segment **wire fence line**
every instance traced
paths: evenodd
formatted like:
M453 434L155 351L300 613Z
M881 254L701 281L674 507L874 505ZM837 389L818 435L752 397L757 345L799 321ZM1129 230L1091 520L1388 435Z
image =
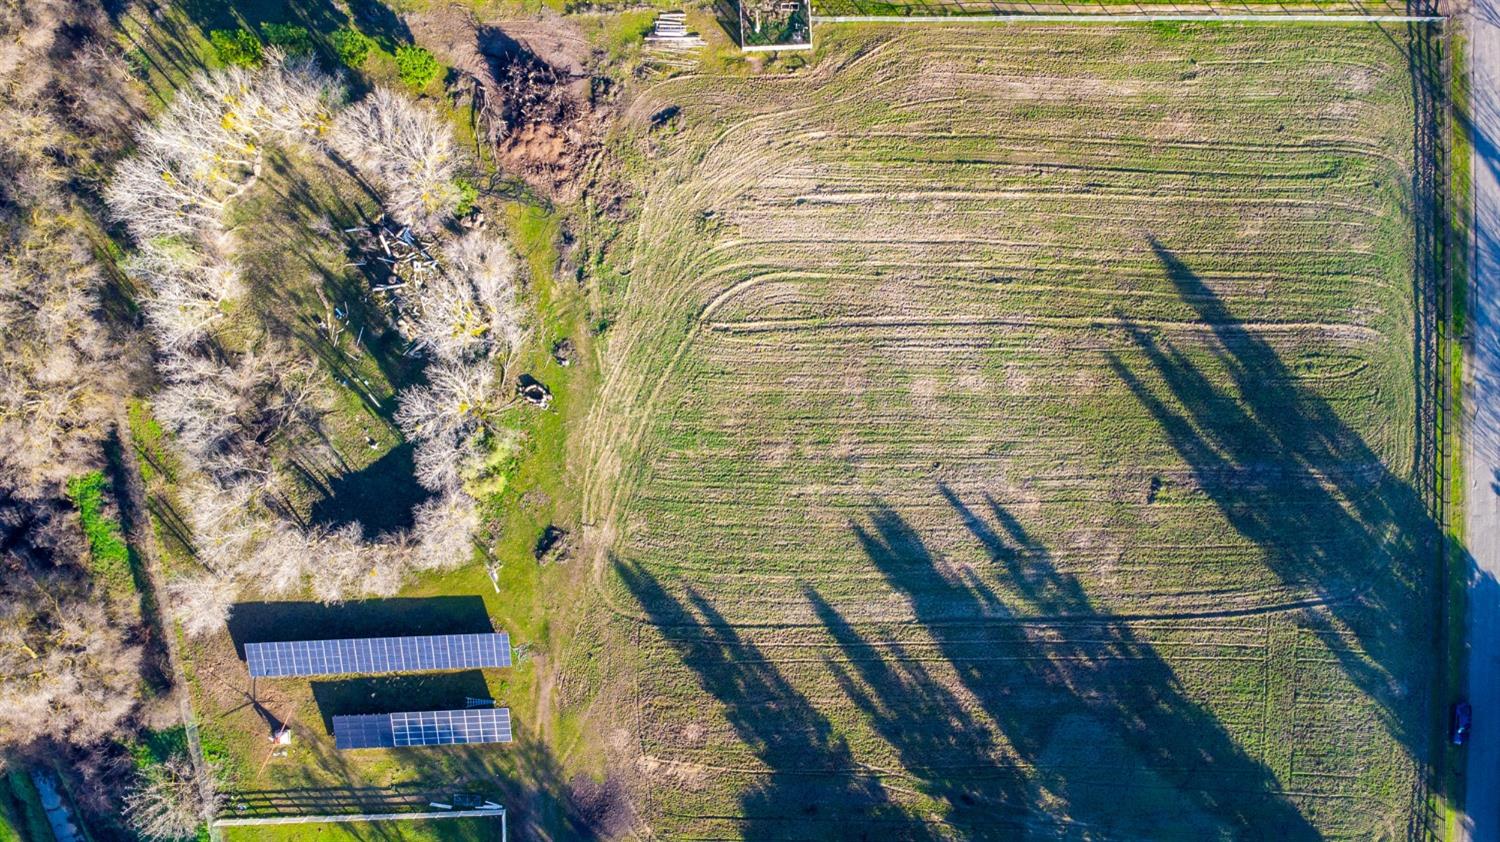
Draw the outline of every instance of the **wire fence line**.
M1126 22L1247 22L1345 24L1368 23L1444 23L1445 17L1436 15L1289 13L1242 14L1188 13L1157 14L1147 13L1081 13L1063 14L1018 12L997 14L907 15L814 15L811 20L816 24L874 23L881 24L956 24L989 23L1019 24L1034 23L1095 23L1104 24Z
M391 813L340 814L243 818L221 818L213 822L213 828L304 824L371 823L397 821L420 821L450 819L500 819L502 842L507 842L508 830L507 810L500 808Z

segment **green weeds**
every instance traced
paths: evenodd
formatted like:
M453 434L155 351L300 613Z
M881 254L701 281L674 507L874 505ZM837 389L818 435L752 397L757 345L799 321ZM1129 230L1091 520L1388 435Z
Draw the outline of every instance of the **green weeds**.
M210 32L209 39L219 59L226 64L247 67L258 66L264 59L261 41L251 32L240 27L230 30L214 30Z
M478 189L471 179L460 177L453 180L459 197L454 209L454 214L459 217L465 217L473 210L479 197Z
M421 92L443 72L443 68L430 51L415 45L403 45L396 48L394 56L399 77L410 89Z
M314 52L315 47L312 35L306 27L293 24L269 22L261 26L266 42L280 49L286 54L292 56L305 56Z
M108 590L115 593L129 593L134 587L132 568L132 552L125 540L119 519L106 513L106 497L107 479L102 471L94 471L74 478L67 483L68 497L78 509L82 526L90 548L91 569L95 577Z
M356 29L346 27L335 30L330 36L330 41L342 63L351 68L358 68L362 66L375 46L375 42L369 37Z

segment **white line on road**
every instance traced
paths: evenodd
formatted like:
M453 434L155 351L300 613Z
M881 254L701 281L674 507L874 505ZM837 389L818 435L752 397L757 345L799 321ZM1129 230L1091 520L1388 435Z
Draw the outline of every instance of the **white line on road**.
M1465 813L1460 836L1478 842L1500 841L1500 590L1495 587L1500 576L1500 440L1500 226L1500 158L1495 149L1500 137L1500 24L1500 0L1475 0L1468 17L1472 139L1473 221L1472 266L1466 379L1464 449L1466 475L1466 539L1473 568L1470 572L1465 634L1468 659L1468 692L1476 722L1467 749Z

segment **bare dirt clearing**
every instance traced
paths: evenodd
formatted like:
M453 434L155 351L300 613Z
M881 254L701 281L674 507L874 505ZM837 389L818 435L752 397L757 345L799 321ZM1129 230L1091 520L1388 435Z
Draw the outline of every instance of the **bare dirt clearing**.
M591 421L587 520L618 535L605 584L622 615L615 632L639 646L636 735L646 820L661 837L1124 838L1404 837L1416 820L1427 735L1432 526L1413 484L1426 431L1416 412L1414 360L1412 82L1397 30L1242 27L954 28L829 30L817 70L788 77L671 79L637 100L615 148L641 195L628 277L615 292L604 388Z

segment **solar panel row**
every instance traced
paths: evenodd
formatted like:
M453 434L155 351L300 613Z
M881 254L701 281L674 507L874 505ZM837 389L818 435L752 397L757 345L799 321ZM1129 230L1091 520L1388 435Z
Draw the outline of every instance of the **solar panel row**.
M251 676L270 677L409 672L486 667L510 667L511 653L508 634L492 633L257 643L246 643L245 648L247 665Z
M340 750L491 743L509 743L512 739L509 708L476 709L339 716L332 717L336 749Z

